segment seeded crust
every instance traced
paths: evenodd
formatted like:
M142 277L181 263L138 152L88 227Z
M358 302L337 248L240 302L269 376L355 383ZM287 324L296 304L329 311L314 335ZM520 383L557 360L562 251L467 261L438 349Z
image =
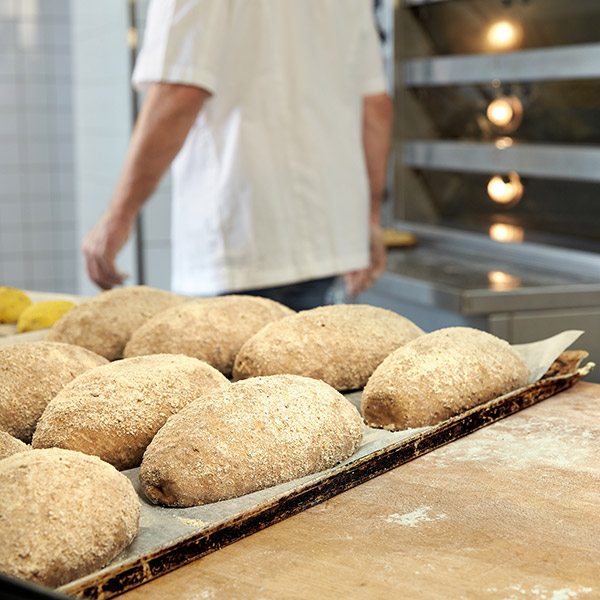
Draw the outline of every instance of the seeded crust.
M138 531L139 511L139 499L130 481L108 464L95 457L60 449L48 449L18 453L0 461L0 506L2 510L0 521L0 571L11 576L52 587L57 587L104 567L123 549L131 543Z
M124 348L132 333L150 318L159 312L184 301L183 297L170 292L145 286L132 286L103 292L77 305L58 320L48 332L45 340L70 343L85 347L110 360L114 360L122 357Z
M30 442L38 420L49 402L62 388L83 372L108 363L106 359L82 347L69 344L42 341L24 344L13 344L0 347L0 429L25 442Z
M0 431L0 460L17 453L31 450L31 447L20 440L3 431Z
M331 305L303 311L267 325L243 345L235 360L233 378L238 380L250 377L287 373L301 375L323 380L337 390L349 390L362 388L375 369L390 352L423 333L421 329L409 320L389 310L367 305Z
M60 447L98 456L121 470L138 466L146 447L167 419L205 391L232 385L221 373L206 363L187 356L159 354L120 360L83 374L66 387L50 402L39 421L32 442L34 448Z
M471 408L528 384L529 370L524 360L507 342L486 332L464 327L442 329L423 335L395 351L378 367L369 380L362 394L362 415L369 426L395 430L433 425Z
M268 323L296 313L292 309L267 298L239 295L218 297L193 300L170 308L154 316L133 333L124 350L125 357L158 353L183 354L197 358L210 364L227 376L231 376L234 359L243 343Z
M233 384L219 394L205 394L170 419L158 433L145 452L140 471L140 484L145 495L154 503L179 507L199 505L236 497L329 468L353 454L359 446L363 432L363 423L357 409L337 391L321 381L293 375L277 375L255 378Z

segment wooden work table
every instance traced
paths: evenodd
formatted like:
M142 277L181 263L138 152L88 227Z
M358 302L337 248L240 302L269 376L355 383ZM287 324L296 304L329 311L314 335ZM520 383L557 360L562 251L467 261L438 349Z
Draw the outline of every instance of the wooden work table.
M417 599L584 600L600 599L600 385L581 382L572 388L369 481L305 511L118 597L124 600L193 600L329 598Z

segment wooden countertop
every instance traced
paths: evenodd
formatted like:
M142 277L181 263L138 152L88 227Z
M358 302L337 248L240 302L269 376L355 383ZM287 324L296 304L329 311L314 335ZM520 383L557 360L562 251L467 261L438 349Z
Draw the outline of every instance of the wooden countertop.
M600 599L600 385L583 382L558 395L434 451L292 517L120 596L124 600L276 599L319 598L444 599L545 600Z

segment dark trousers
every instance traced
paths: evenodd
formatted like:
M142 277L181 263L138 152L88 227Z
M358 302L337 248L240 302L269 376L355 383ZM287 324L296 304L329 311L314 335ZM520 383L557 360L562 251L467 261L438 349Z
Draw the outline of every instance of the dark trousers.
M269 298L279 302L297 311L310 309L327 304L327 293L334 281L336 277L326 277L326 278L311 280L298 283L272 287L234 292L237 294L244 294Z

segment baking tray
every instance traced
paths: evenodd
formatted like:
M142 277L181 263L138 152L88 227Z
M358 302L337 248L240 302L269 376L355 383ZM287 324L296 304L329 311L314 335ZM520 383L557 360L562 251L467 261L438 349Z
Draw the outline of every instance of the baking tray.
M588 355L583 351L556 352L548 363L550 344L543 340L527 346L534 355L544 357L538 366L545 375L528 386L485 403L432 427L393 432L366 428L363 443L356 453L338 466L325 471L234 499L192 508L166 508L150 504L140 491L138 480L139 468L123 471L141 496L140 532L133 543L103 569L62 586L59 591L75 596L96 599L107 599L116 596L293 515L446 444L552 396L572 386L588 374L596 366L591 361L580 368L581 361ZM361 392L345 394L359 408ZM572 340L571 336L561 345L567 348Z

